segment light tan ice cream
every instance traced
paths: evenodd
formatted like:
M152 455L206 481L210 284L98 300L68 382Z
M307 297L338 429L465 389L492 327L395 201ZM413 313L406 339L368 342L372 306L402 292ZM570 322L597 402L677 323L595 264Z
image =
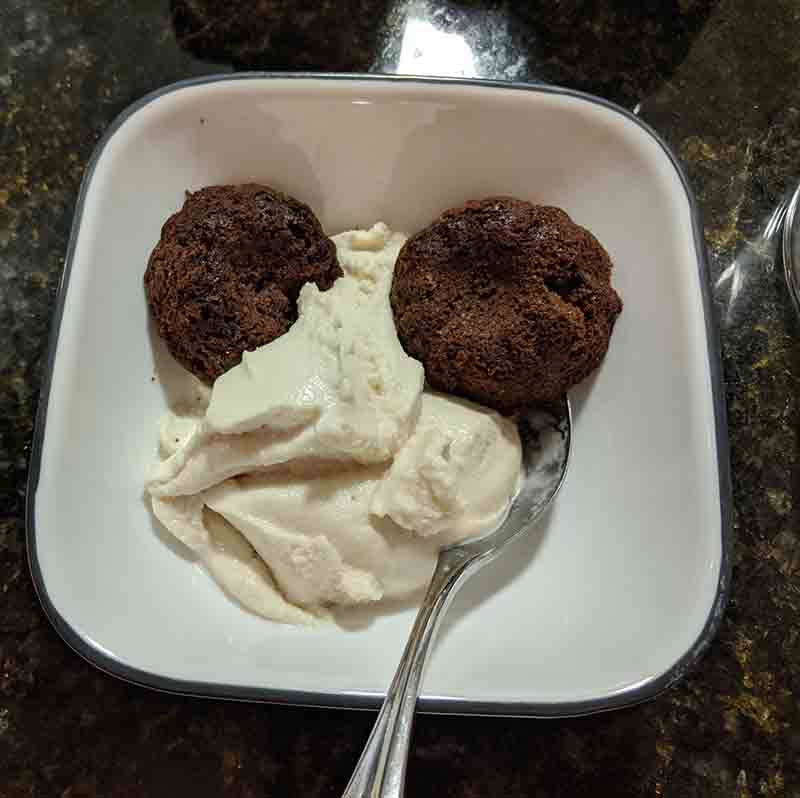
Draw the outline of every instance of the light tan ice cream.
M326 613L326 609L405 596L428 584L440 546L491 529L501 518L518 482L521 448L515 424L490 410L425 390L422 365L405 354L397 339L389 299L393 266L405 238L379 223L368 231L348 231L333 238L344 274L326 293L309 283L300 292L297 321L283 337L244 356L241 363L216 380L204 416L166 416L161 429L162 461L153 467L146 480L155 514L170 532L189 546L224 590L253 612L278 621L304 624Z

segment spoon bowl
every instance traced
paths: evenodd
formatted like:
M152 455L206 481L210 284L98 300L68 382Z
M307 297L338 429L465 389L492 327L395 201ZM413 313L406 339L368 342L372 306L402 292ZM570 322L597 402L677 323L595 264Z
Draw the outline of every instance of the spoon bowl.
M554 408L531 410L517 419L522 447L522 462L519 486L502 522L487 534L459 542L441 549L435 570L385 700L343 798L400 798L404 793L405 774L415 709L425 664L440 623L458 589L468 577L497 557L509 542L532 528L557 495L566 475L571 447L572 429L571 408L565 396Z

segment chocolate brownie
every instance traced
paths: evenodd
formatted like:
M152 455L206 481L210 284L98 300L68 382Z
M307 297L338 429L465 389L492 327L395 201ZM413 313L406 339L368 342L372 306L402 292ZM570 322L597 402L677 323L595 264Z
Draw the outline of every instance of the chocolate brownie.
M573 222L563 210L506 197L492 197L446 211L437 220L404 243L395 268L391 297L398 335L406 351L423 363L430 386L469 398L507 413L529 405L553 401L591 373L601 362L622 303L610 283L612 264L607 253L590 232Z
M165 222L159 242L151 254L144 278L147 299L157 329L173 356L199 378L209 383L240 362L242 353L264 345L286 332L297 316L296 303L301 286L312 281L323 291L341 274L334 243L326 236L317 218L306 204L262 184L209 186L187 195L183 208Z

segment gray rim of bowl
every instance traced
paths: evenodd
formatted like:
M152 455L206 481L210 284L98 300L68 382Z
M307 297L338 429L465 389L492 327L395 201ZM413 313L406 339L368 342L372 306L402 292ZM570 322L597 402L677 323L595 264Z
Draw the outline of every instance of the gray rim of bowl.
M84 172L73 219L65 262L52 316L46 365L37 410L26 496L26 530L29 564L35 589L48 619L68 646L98 669L128 682L162 692L200 697L334 708L377 709L385 694L361 691L313 691L229 685L177 679L131 667L102 651L70 625L50 600L39 563L35 525L35 505L52 375L67 288L87 192L100 156L113 135L128 118L151 102L185 88L212 83L267 79L362 82L399 82L410 84L490 88L567 96L603 107L636 124L657 142L681 179L692 218L694 244L700 278L715 421L721 526L721 559L716 595L703 627L691 647L665 672L596 699L567 702L483 701L425 694L419 699L418 711L431 713L543 717L573 717L621 708L650 700L683 678L698 663L718 631L729 596L732 563L731 488L727 428L718 330L710 288L710 278L700 212L686 175L672 150L651 127L627 110L605 99L558 86L486 80L367 74L246 72L193 78L173 83L146 95L119 114L97 144Z

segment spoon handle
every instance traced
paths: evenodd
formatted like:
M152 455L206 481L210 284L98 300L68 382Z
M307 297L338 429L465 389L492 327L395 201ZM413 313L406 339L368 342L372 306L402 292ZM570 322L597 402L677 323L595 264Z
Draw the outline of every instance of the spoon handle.
M372 731L342 798L401 798L404 791L406 766L417 698L424 667L441 619L470 566L481 559L473 552L453 549L440 552L434 573L411 632L400 662Z

